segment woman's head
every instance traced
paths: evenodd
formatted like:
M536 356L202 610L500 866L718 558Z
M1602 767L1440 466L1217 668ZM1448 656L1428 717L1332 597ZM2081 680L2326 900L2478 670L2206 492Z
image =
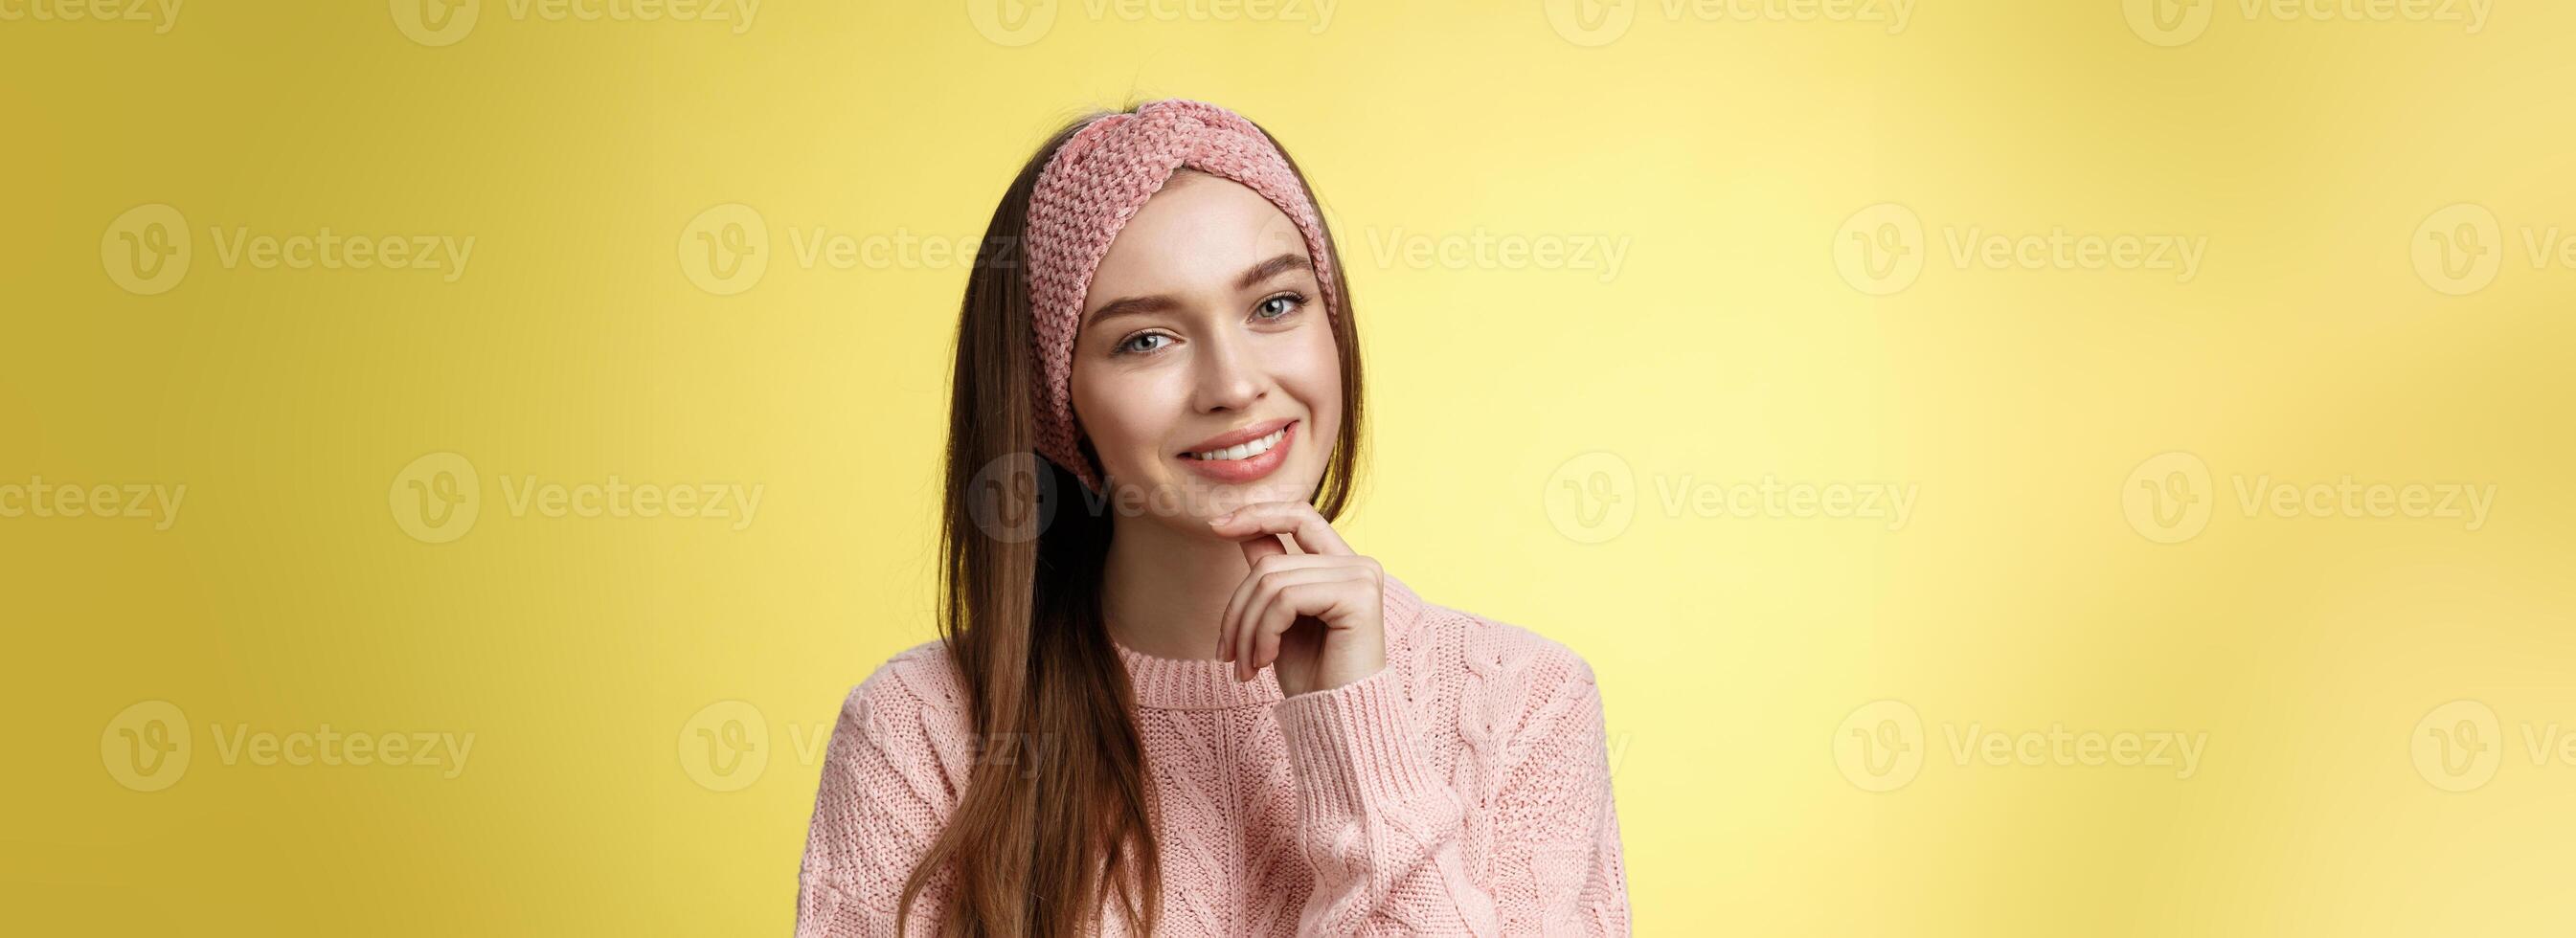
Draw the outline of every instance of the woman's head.
M1142 517L1207 537L1206 520L1247 503L1310 498L1321 481L1343 425L1341 345L1310 250L1290 217L1249 187L1220 176L1185 169L1175 174L1121 229L1089 284L1071 357L1071 403L1083 440L1106 473L1112 498L1141 505Z
M1133 693L1100 611L1100 577L1115 523L1152 524L1207 538L1202 519L1251 501L1310 499L1327 519L1337 518L1352 496L1361 439L1360 357L1348 284L1310 187L1282 147L1242 116L1198 102L1156 101L1062 126L1026 162L994 211L961 302L947 455L940 621L978 739L1012 741L1029 759L975 762L957 809L918 863L901 899L905 914L932 883L946 883L939 915L946 935L1063 935L1080 933L1105 901L1150 934L1160 889L1149 777L1129 710ZM1285 453L1226 466L1190 462L1201 443L1291 420Z
M1357 342L1341 264L1311 190L1282 147L1242 115L1202 102L1169 98L1076 122L1040 156L1021 231L1039 371L1035 414L1040 453L1097 492L1117 515L1205 519L1250 501L1323 496L1328 515L1342 506L1357 453ZM1241 442L1241 431L1268 432L1290 420L1286 447L1268 460L1197 460L1188 456ZM1313 403L1331 391L1322 420L1262 411ZM1289 377L1309 386L1300 402L1277 399ZM1253 335L1303 341L1235 342ZM1294 293L1263 309L1259 301Z

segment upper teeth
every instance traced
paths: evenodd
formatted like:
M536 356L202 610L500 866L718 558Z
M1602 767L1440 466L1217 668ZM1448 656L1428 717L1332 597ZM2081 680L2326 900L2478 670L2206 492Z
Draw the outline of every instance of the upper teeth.
M1287 428L1284 424L1280 429L1268 435L1250 442L1225 448L1200 452L1192 454L1195 459L1206 461L1243 459L1266 452L1283 438Z

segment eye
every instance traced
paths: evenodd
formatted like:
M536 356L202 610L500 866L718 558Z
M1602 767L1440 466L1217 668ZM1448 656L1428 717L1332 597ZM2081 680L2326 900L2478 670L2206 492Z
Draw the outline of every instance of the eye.
M1139 348L1137 344L1146 339L1162 339L1168 342L1171 338L1168 334L1156 332L1146 332L1137 334L1121 341L1113 350L1113 354L1123 355L1132 354L1154 354L1164 346L1158 345L1148 348Z
M1266 321L1274 321L1286 318L1301 308L1308 301L1303 295L1295 292L1285 292L1265 299L1256 305L1256 316Z

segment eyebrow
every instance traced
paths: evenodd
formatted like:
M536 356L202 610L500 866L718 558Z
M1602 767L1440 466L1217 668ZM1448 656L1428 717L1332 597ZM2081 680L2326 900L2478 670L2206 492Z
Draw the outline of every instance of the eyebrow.
M1313 271L1312 261L1304 254L1284 253L1248 268L1237 280L1235 287L1238 291L1250 289L1283 273L1293 270ZM1120 316L1168 311L1179 306L1179 302L1166 294L1122 298L1106 303L1087 318L1094 323Z

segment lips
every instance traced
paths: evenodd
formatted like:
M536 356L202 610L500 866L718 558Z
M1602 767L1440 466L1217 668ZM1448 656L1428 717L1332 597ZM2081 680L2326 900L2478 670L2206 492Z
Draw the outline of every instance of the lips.
M1249 443L1273 433L1295 421L1286 417L1257 423L1203 440L1186 448L1180 455L1187 456Z
M1291 448L1297 441L1302 423L1292 419L1278 419L1256 424L1202 441L1174 457L1192 472L1221 483L1242 484L1266 477L1283 464ZM1274 434L1278 435L1259 453L1250 452ZM1240 458L1224 458L1228 451L1242 451ZM1211 454L1219 458L1205 459L1200 456Z

